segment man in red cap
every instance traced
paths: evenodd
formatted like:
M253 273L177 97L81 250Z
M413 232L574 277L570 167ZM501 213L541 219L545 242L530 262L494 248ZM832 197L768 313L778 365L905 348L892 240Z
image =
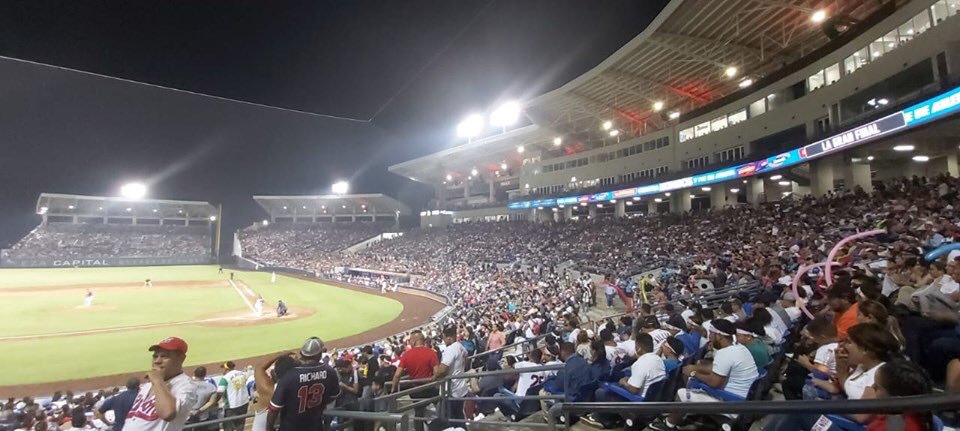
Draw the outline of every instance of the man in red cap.
M169 337L154 345L150 346L149 351L153 352L152 370L147 374L148 382L142 385L127 416L124 426L124 431L178 431L182 429L197 398L194 385L188 376L183 373L182 367L188 347L185 341L176 337Z

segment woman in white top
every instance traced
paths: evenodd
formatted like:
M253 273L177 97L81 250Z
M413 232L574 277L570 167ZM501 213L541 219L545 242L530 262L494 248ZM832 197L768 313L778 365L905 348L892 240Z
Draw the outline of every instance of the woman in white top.
M851 327L848 332L848 340L836 350L837 377L829 381L813 379L814 384L832 393L844 393L849 400L878 398L873 387L876 373L886 361L900 357L899 344L886 328L872 323L863 323ZM769 415L761 429L767 430L790 431L810 430L822 417L817 414L798 414L794 415ZM870 414L850 415L850 419L862 424L868 424L872 417L871 413Z
M840 386L847 398L852 400L877 398L873 388L876 371L886 362L900 356L900 344L887 328L873 323L862 323L849 328L847 342L842 344L836 351L837 378L833 381L827 382L815 379L814 383L832 392L837 393ZM864 423L869 422L870 414L851 416L856 422Z
M267 418L268 408L276 387L276 383L284 373L290 370L296 365L296 361L289 353L285 353L258 366L255 370L254 378L256 395L254 406L254 420L252 426L252 431L268 431ZM272 373L269 369L273 366Z

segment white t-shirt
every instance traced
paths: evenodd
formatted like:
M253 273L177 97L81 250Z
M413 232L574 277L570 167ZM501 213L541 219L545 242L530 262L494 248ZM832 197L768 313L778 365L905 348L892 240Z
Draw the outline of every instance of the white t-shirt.
M632 358L637 356L635 340L629 339L631 340L626 340L618 343L617 347L624 352L627 356Z
M784 309L792 323L794 323L798 321L802 314L802 311L796 306L791 307L785 307Z
M580 329L578 328L574 328L569 335L567 341L573 343L577 343L577 338L580 331Z
M521 396L525 396L530 387L541 385L545 379L545 375L543 371L538 372L531 372L519 374L517 386L516 395ZM518 369L536 367L541 365L526 361L520 361L515 364L513 368Z
M550 370L552 371L547 371L546 370L545 375L547 378L552 377L557 375L559 370ZM544 366L548 366L562 364L564 363L560 361L555 359L544 364Z
M671 335L668 331L661 329L655 329L648 334L653 338L654 344L653 352L659 351L660 347L665 340Z
M645 397L648 389L653 384L666 378L665 366L662 359L657 355L653 353L646 353L638 358L631 366L631 375L628 379L627 383L632 386L641 389L639 395Z
M177 413L175 418L170 423L160 418L155 406L156 400L152 390L152 382L142 384L124 424L124 431L178 431L182 429L189 415L191 408L195 405L197 398L193 381L182 373L167 382L171 392L175 399Z
M441 363L449 367L448 376L458 376L463 374L466 363L467 351L458 341L446 347L441 356ZM464 397L468 391L468 383L467 379L452 379L451 385L452 395L455 397Z
M688 324L690 323L690 318L691 318L696 314L693 310L689 309L683 310L680 314L684 321Z
M839 344L835 342L833 343L829 343L819 347L816 351L814 361L815 364L822 365L827 367L831 375L836 375L836 360L835 351Z
M745 346L738 344L734 344L716 351L713 364L712 371L716 374L727 377L727 381L723 390L740 396L746 398L752 384L758 375L758 372L753 357L750 352Z
M623 362L627 355L625 351L617 346L613 346L605 345L605 351L607 360L609 361L611 366L616 366Z
M776 345L781 343L783 338L783 333L779 329L772 325L768 325L764 327L765 334L770 340L772 344Z
M863 370L862 365L858 365L857 367L844 383L844 391L846 394L848 399L861 399L866 388L873 386L875 378L875 374L884 363L881 362L880 364L868 370Z
M249 402L249 394L246 388L247 378L247 374L238 370L231 370L221 377L218 383L217 392L224 395L224 407L232 409L241 407L245 405Z

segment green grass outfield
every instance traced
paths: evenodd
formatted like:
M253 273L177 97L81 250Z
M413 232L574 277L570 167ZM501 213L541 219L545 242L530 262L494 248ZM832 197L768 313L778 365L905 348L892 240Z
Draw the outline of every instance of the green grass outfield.
M236 278L264 297L268 311L281 298L291 307L308 307L317 310L313 315L283 322L237 327L215 327L196 324L139 329L127 331L33 339L0 340L0 379L0 386L43 383L149 370L150 364L149 345L169 336L179 336L188 342L187 366L255 356L298 347L305 337L315 335L330 340L361 333L390 321L400 314L403 306L396 300L278 275L276 283L270 283L270 273L237 272ZM232 287L137 289L133 290L95 289L95 309L78 308L84 299L81 291L60 292L40 289L30 293L22 288L129 283L140 285L146 277L155 281L224 281L229 274L219 275L216 266L173 266L169 267L19 269L0 269L0 337L48 334L72 331L195 320L217 313L246 309L247 305Z

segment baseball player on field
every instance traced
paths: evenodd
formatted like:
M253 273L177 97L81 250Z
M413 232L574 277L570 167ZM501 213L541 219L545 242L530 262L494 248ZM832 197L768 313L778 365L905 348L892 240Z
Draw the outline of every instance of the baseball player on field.
M89 289L87 289L86 294L84 300L84 307L91 307L93 304L94 296L93 292Z
M257 317L261 316L263 311L264 300L263 297L258 295L258 297L254 305L254 312Z

